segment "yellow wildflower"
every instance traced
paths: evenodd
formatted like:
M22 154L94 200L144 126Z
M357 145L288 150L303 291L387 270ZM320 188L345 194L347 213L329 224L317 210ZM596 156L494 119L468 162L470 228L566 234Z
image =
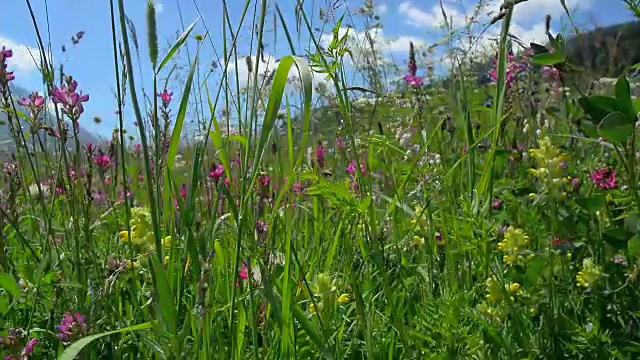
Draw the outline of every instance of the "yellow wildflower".
M316 307L314 303L311 303L309 306L309 312L312 314L316 314L317 312L317 311Z
M412 245L418 247L424 244L424 238L416 235L412 237Z
M340 295L338 299L337 298L338 303L342 304L346 304L347 303L351 300L349 295L345 293L341 295Z
M602 275L600 266L595 265L592 258L588 258L583 260L583 265L581 270L576 277L577 282L577 286L582 287L586 289L591 289L596 285L598 280Z
M492 302L498 302L503 300L503 290L500 285L498 281L494 278L492 277L487 279L486 283L487 299L488 300Z
M519 251L523 250L529 241L529 237L525 234L523 229L515 228L513 226L509 226L504 234L504 239L498 244L498 248L505 253L503 260L506 263L510 265L515 264L522 256L519 255Z

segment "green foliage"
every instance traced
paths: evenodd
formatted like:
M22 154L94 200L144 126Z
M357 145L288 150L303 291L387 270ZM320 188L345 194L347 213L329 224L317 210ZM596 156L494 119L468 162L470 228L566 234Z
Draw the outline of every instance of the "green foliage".
M629 359L638 358L640 299L640 206L636 128L640 100L634 98L630 77L620 75L611 90L595 93L578 79L600 77L600 73L574 62L576 38L548 34L548 45L532 44L533 57L509 56L513 5L505 4L493 84L481 85L471 80L467 70L481 62L452 51L455 68L441 84L423 67L417 45L410 53L426 86L410 80L392 89L378 72L383 66L369 63L360 83L353 40L353 14L325 8L321 40L307 5L271 10L267 2L244 2L239 19L222 1L219 32L200 18L188 26L160 59L154 4L146 2L149 63L133 64L138 46L134 22L126 16L124 0L110 1L118 107L134 114L139 139L125 137L123 121L107 145L68 147L67 139L43 132L12 133L16 154L0 168L0 356L72 359L425 359ZM290 51L264 74L260 71L267 44L268 15L273 15L276 37L283 31ZM220 77L201 73L209 55L210 33L221 38ZM4 81L0 85L0 110L33 124L39 114L12 110ZM235 74L244 44L252 44L247 84ZM139 101L137 93L148 94L136 68L152 70L153 99ZM376 19L374 2L365 1L358 13L367 23ZM296 35L311 38L304 49L297 49ZM59 131L72 114L60 114ZM70 133L69 140L79 146L79 135ZM296 24L286 24L295 11Z

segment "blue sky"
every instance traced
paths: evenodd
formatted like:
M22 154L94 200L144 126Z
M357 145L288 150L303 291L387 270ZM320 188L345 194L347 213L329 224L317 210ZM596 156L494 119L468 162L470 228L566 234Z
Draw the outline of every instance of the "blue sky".
M51 42L56 64L64 63L66 72L74 76L80 84L79 89L92 97L86 105L85 119L81 121L87 130L108 137L117 119L113 113L116 107L112 91L114 84L109 0L36 0L32 2L45 42ZM428 46L439 39L437 27L441 20L439 2L432 0L373 0L384 28L375 35L385 59L404 59L409 40ZM215 53L221 55L222 0L157 0L161 56L183 27L178 9L179 4L185 27L198 17L197 7L203 17L193 33L204 34L205 23L212 35L213 47L207 42L202 54L207 63L216 60ZM15 70L18 85L34 91L43 90L29 50L35 51L36 39L25 1L11 0L3 3L3 19L0 31L0 45L7 45L15 50L15 56L10 61L10 70ZM559 0L530 0L518 6L514 19L513 33L526 41L540 39L544 34L544 16L550 13L554 18L554 30L560 30L562 10ZM605 25L632 20L622 0L567 0L570 6L579 5L575 18L582 26ZM146 89L150 86L151 72L146 52L145 19L146 0L125 0L127 13L136 26L141 49L142 73ZM273 12L267 21L266 52L275 58L289 53L282 29L273 32ZM445 9L456 27L465 23L464 13L470 14L476 2L468 0L444 0ZM342 6L337 9L338 16L346 12L351 15L345 22L353 22L356 30L362 30L363 22L354 12L365 1L359 0L341 0ZM289 26L295 31L295 0L277 0ZM240 55L249 55L252 8L241 34ZM245 0L228 0L230 16L236 28ZM327 0L306 0L305 6L309 14L313 14L314 24L320 24L317 14ZM86 31L78 46L71 46L70 37L78 31ZM308 36L302 36L297 44L297 51L303 51L308 41ZM99 115L103 121L99 126L90 119ZM485 13L500 6L496 3L487 7ZM63 44L69 50L64 54L59 50ZM191 40L192 56L195 42ZM136 84L142 86L139 75ZM176 83L175 94L180 93ZM46 23L47 10L50 23ZM241 61L240 70L246 65ZM357 40L352 44L357 47Z

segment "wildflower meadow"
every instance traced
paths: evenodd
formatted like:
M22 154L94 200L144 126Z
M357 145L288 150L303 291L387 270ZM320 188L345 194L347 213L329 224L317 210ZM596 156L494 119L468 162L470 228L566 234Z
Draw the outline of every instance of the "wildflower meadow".
M601 48L577 42L592 29L580 22L580 2L533 0L467 2L465 17L453 1L433 1L435 17L425 15L417 1L329 0L164 1L94 0L94 28L81 29L62 44L51 32L72 18L49 18L55 1L0 1L0 13L21 10L35 45L27 57L22 46L0 40L0 352L3 360L51 359L640 359L640 148L637 140L640 103L635 63L622 62L636 47ZM385 15L394 10L412 23L437 22L440 36L428 42L413 36L384 44ZM524 7L544 3L539 14L542 39L530 42L518 33ZM640 0L605 0L624 10L634 27L640 18ZM27 80L36 78L39 87L23 91ZM166 18L181 26L167 30ZM79 71L81 64L100 82ZM587 50L599 61L585 61Z

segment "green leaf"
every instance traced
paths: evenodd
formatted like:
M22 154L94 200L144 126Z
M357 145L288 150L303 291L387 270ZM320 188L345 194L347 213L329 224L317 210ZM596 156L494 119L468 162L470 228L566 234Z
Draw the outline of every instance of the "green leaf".
M534 53L534 55L549 53L549 51L545 46L535 43L530 43L530 47L533 49Z
M630 233L637 233L640 229L640 217L636 214L631 214L624 218L624 229Z
M640 234L636 233L628 242L627 246L629 253L630 256L634 257L640 255Z
M559 64L564 62L565 60L563 56L557 53L553 53L547 52L549 53L544 53L536 55L532 58L533 63L540 65L544 65L551 66Z
M600 210L605 207L606 203L606 199L604 195L600 195L596 196L584 197L577 198L575 200L577 204L588 212L593 213Z
M625 76L621 75L618 79L615 85L615 95L620 105L621 109L625 115L631 119L635 120L637 113L634 108L631 97L631 90L629 82Z
M195 26L199 18L197 18L182 34L176 41L169 51L162 60L155 73L157 76L160 72L173 57L175 54L184 43Z
M173 296L167 277L164 266L153 253L147 256L152 265L154 286L156 299L156 303L159 308L166 331L173 335L175 335L177 331L177 312Z
M620 227L616 227L607 230L602 234L604 239L606 243L618 250L628 248L627 233L624 228Z
M598 133L609 142L626 142L633 133L634 129L634 124L629 118L619 111L615 111L606 116L598 126Z
M579 99L578 102L585 112L591 119L593 121L597 123L601 122L606 116L612 112L620 110L620 105L617 99L613 97L606 96L594 95L595 96L584 97Z
M19 285L11 275L6 273L0 273L0 288L1 288L5 289L8 293L15 297L19 296L21 293Z
M547 267L547 259L540 257L536 257L531 261L527 267L526 274L526 285L535 285L537 282L540 275Z
M93 341L103 337L118 333L135 331L148 329L152 327L152 323L148 322L146 323L140 324L112 331L97 334L85 337L75 342L71 345L60 355L59 360L72 360L80 353L83 348Z
M596 125L593 122L585 120L591 120L582 118L586 121L582 121L580 123L580 130L584 132L587 136L594 139L598 139L600 137L599 136Z

